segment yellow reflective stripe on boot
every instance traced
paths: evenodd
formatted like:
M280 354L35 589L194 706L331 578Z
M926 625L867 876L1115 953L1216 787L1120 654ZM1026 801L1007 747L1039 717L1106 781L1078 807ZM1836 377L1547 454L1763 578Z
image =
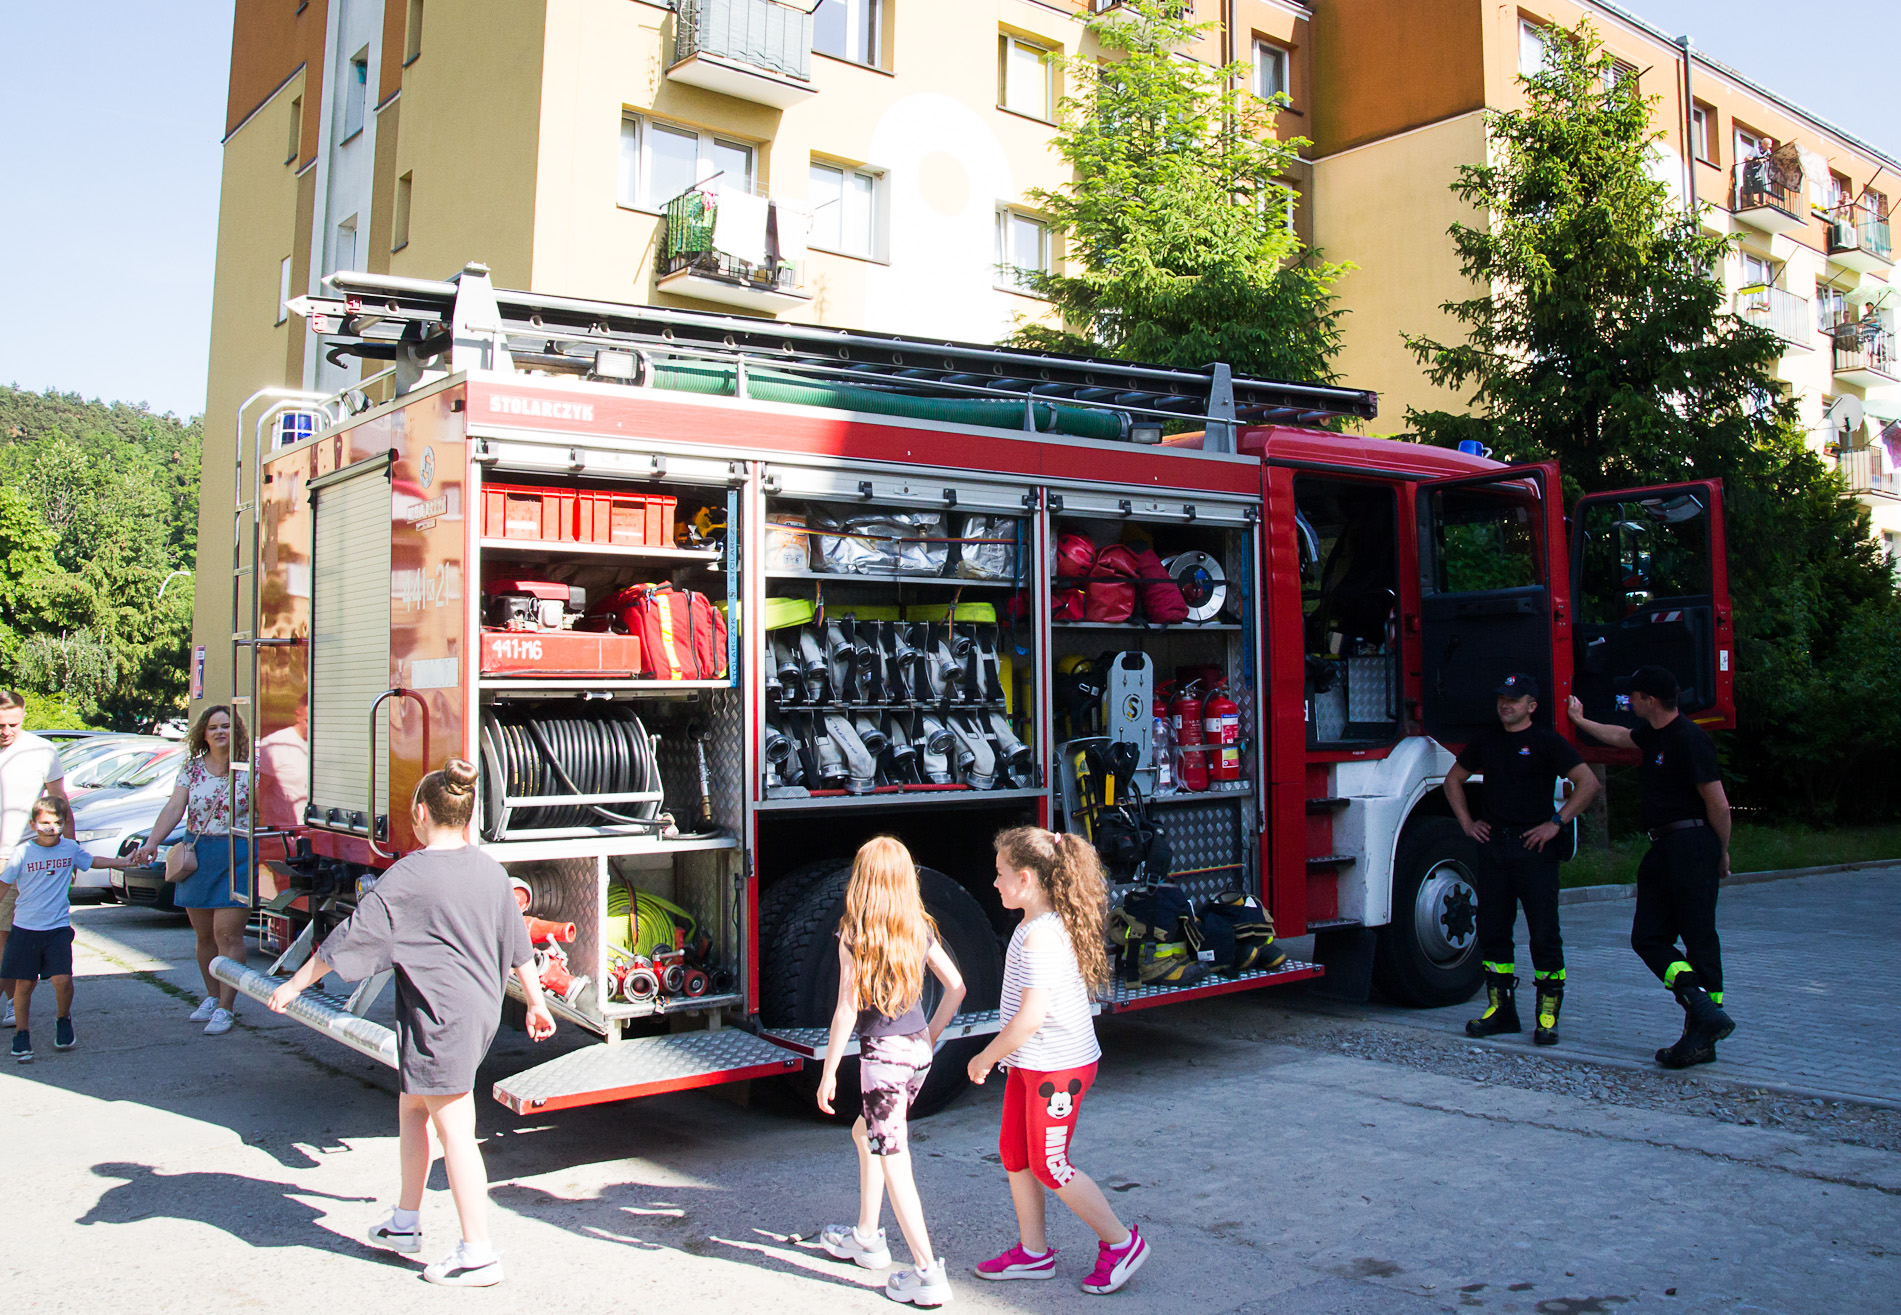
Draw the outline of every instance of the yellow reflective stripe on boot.
M1723 992L1721 990L1708 992L1710 999L1715 1003L1720 1006L1723 1000Z
M1670 964L1666 969L1663 977L1663 981L1667 988L1674 988L1675 979L1683 972L1692 971L1691 966L1686 961L1679 960Z
M1487 972L1502 976L1513 976L1515 969L1515 964L1511 962L1496 963L1488 961L1482 961L1482 968Z
M1567 976L1564 967L1550 971L1539 970L1535 972L1536 981L1547 982L1552 981L1563 982Z

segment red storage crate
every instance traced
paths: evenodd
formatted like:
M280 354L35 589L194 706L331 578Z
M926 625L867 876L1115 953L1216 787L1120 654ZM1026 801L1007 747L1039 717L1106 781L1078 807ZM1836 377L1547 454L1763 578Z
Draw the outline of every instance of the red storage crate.
M529 677L576 677L635 678L642 674L641 642L636 636L584 631L500 631L486 628L482 635L481 671L485 675L511 675Z
M568 543L576 541L576 490L492 484L484 484L483 538Z
M668 547L672 545L672 532L677 499L669 496L581 489L578 494L577 538L580 542L624 546Z

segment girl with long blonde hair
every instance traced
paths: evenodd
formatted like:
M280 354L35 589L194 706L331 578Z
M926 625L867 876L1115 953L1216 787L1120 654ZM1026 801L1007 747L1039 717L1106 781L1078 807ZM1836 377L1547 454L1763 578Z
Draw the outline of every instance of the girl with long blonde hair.
M915 1264L890 1275L885 1290L893 1299L923 1306L940 1306L951 1298L944 1261L933 1253L915 1186L907 1142L907 1110L928 1077L935 1045L965 996L964 984L923 904L916 865L903 843L883 836L863 844L854 860L838 934L839 982L817 1102L822 1112L833 1114L838 1069L849 1038L855 1030L860 1041L860 1079L863 1113L852 1126L860 1168L861 1207L856 1225L830 1225L820 1235L827 1253L875 1270L892 1262L880 1219L885 1191ZM926 969L942 984L942 997L928 1021L921 1008Z
M1148 1245L1136 1229L1122 1225L1095 1182L1070 1164L1069 1147L1083 1099L1094 1082L1100 1053L1093 1027L1092 997L1107 986L1109 973L1103 930L1108 887L1097 850L1083 837L1018 826L996 836L996 886L1003 906L1023 913L1007 949L1000 999L1001 1032L968 1065L971 1082L981 1084L998 1063L1008 1067L999 1144L1019 1225L1019 1243L975 1268L979 1277L992 1280L1054 1279L1056 1251L1047 1244L1044 1189L1052 1191L1099 1236L1097 1262L1081 1286L1086 1293L1105 1294L1118 1290L1148 1258Z

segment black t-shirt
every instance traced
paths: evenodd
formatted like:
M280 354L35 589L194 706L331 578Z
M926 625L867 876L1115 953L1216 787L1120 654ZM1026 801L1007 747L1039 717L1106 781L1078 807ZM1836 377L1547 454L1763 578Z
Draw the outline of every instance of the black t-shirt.
M1647 830L1689 819L1707 820L1708 809L1696 786L1721 780L1715 748L1707 733L1681 714L1659 730L1641 722L1629 731L1640 753L1641 825Z
M1556 778L1565 776L1583 760L1573 746L1553 730L1535 725L1513 734L1497 723L1477 733L1458 756L1458 763L1472 773L1483 775L1482 810L1484 821L1498 826L1531 827L1549 821L1553 813Z

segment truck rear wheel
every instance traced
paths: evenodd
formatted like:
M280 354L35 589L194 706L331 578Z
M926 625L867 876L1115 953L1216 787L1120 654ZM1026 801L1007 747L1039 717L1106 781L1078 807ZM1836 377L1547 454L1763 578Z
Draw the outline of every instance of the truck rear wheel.
M761 1013L766 1026L827 1027L836 1002L838 971L835 932L842 917L850 864L842 863L833 870L810 879L785 912L771 945L762 944ZM962 1009L966 1012L996 1009L1001 985L1002 959L995 933L979 904L951 878L930 868L918 869L925 907L936 922L945 948L963 976L967 993ZM971 1038L942 1045L910 1113L922 1118L944 1107L968 1085L964 1067L988 1038ZM857 1060L853 1056L841 1064L835 1106L841 1120L854 1119L859 1111ZM822 1068L814 1062L787 1080L810 1109ZM940 997L935 976L925 973L924 1007L927 1017Z
M1426 817L1411 823L1401 835L1394 866L1391 922L1379 930L1372 977L1381 993L1398 1004L1424 1008L1449 1006L1469 999L1481 983L1481 968L1477 953L1477 895L1473 875L1478 847L1452 818Z

